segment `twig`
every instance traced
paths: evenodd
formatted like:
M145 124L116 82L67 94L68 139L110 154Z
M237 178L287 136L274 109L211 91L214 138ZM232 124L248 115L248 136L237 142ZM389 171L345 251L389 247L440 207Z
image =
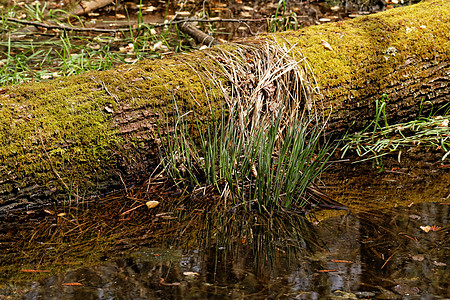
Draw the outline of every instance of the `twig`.
M112 29L87 27L89 28L81 27L74 27L63 25L54 25L38 22L18 19L8 17L10 18L6 18L7 21L44 28L51 29L57 29L71 31L98 32L111 33L115 33L125 31L129 31L131 28L120 28ZM251 22L259 22L266 21L266 18L262 18L260 19L190 19L176 20L166 23L145 23L148 25L155 27L161 27L169 25L179 24L189 22L238 22L242 23Z
M208 46L219 45L220 43L215 39L192 25L187 23L183 23L180 28L183 32L190 35L198 42Z
M394 250L394 251L388 258L381 267L380 269L383 269L385 266L390 260L397 252L398 246L397 249Z
M83 15L112 3L114 1L112 0L96 0L94 1L77 1L77 6L71 13L78 16Z
M143 204L141 204L124 212L120 214L123 215L124 215L132 211L136 210L136 209L145 205L145 203Z
M101 84L104 89L116 102L116 103L120 103L120 101L119 97L115 94L111 93L108 89L106 85L103 81L100 81Z
M121 31L126 29L112 29L92 28L86 28L74 27L63 25L52 25L39 22L25 20L21 20L14 18L7 18L7 21L24 24L27 25L32 25L36 27L40 27L50 29L58 29L72 31L86 31L101 32L116 33ZM129 30L129 28L128 28L125 30Z

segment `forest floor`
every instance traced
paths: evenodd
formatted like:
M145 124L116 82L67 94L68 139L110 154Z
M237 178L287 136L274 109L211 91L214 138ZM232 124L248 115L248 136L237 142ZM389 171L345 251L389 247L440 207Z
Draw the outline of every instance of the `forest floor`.
M71 14L75 9L72 2L62 1L26 1L21 2L0 1L0 11L3 16L0 26L0 86L35 80L45 80L61 76L77 74L91 70L104 70L120 64L133 64L142 59L160 58L174 53L185 52L207 47L179 29L180 22L187 20L205 33L221 42L237 41L241 39L263 33L297 29L312 25L349 19L402 5L397 0L388 1L387 6L371 5L372 1L367 1L365 6L355 5L348 1L345 7L339 5L340 1L248 1L244 0L230 1L164 1L116 2L78 16ZM70 32L67 27L81 29ZM100 32L94 30L106 30L109 32Z

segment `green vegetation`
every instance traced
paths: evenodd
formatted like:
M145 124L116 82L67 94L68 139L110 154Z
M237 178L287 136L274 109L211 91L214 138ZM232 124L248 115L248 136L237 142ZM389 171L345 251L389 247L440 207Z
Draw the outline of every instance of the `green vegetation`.
M261 212L280 208L284 209L303 208L308 202L307 190L321 173L327 160L329 147L321 143L322 131L324 124L320 116L319 103L313 103L315 95L314 78L306 60L297 61L288 54L292 49L287 50L277 44L264 43L256 46L241 46L232 53L225 51L218 51L215 56L223 65L210 68L206 81L221 91L217 99L225 99L225 106L218 110L213 98L209 99L210 119L201 125L201 118L195 112L181 109L174 103L173 119L164 123L175 124L171 129L168 125L164 135L160 127L160 139L165 142L162 148L163 168L176 184L196 190L212 187L226 200L232 199L234 204L250 209L257 209ZM226 78L232 82L240 82L229 87L223 85L219 78ZM253 76L253 80L248 80L249 73Z
M268 32L276 32L290 30L298 30L299 26L296 13L294 11L287 16L286 9L286 0L280 0L278 3L274 16L273 14L267 21L268 25Z
M375 119L363 130L359 132L351 134L347 134L343 139L342 158L349 151L354 151L360 157L365 157L357 162L373 159L380 161L382 157L397 150L399 161L402 151L409 150L419 146L437 150L443 150L445 153L442 158L444 161L450 154L450 135L449 124L450 118L448 105L439 110L443 112L443 115L430 115L425 117L420 115L414 120L404 123L388 125L385 109L388 102L388 97L385 93L380 100L376 100Z
M92 70L106 70L121 64L133 64L145 58L160 58L166 53L171 52L175 53L192 50L192 46L188 42L193 39L179 31L176 25L169 23L163 27L151 26L143 22L141 10L137 14L137 25L132 26L133 21L121 22L125 26L115 32L105 33L98 33L86 31L70 31L63 29L51 29L38 31L43 27L15 23L7 20L7 18L20 18L20 20L50 23L63 27L78 27L68 23L64 23L62 16L76 19L80 28L90 27L79 17L74 16L60 9L46 11L46 2L41 6L37 1L33 6L26 4L22 7L10 7L3 12L0 27L0 86L30 81L39 81L57 77L78 74ZM25 19L21 18L25 14ZM68 18L66 22L70 22Z
M164 168L177 185L187 186L196 189L201 189L207 186L211 186L226 199L231 198L235 204L241 205L248 209L256 208L261 212L278 208L302 208L309 202L305 191L317 178L323 170L328 157L327 152L329 147L325 146L319 147L322 130L319 124L309 122L292 120L286 127L285 131L280 137L281 112L274 124L270 125L268 129L261 127L254 129L247 137L236 125L237 115L227 117L223 111L220 118L208 121L206 133L200 133L200 140L197 144L189 133L194 131L190 127L185 118L186 114L176 111L176 125L173 131L165 138L160 136L167 141L162 150L163 164Z

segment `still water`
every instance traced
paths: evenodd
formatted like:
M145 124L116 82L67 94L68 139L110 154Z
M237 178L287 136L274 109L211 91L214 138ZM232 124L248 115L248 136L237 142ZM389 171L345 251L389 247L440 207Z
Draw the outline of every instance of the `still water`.
M448 216L450 206L445 203L424 203L405 207L335 217L303 229L313 232L313 242L292 240L302 235L281 234L274 238L272 233L250 228L253 239L251 244L239 236L227 248L215 245L203 248L156 247L145 248L113 258L104 258L104 262L91 267L83 267L53 275L23 282L14 286L2 285L0 295L29 299L248 299L450 299L449 285L450 273L448 269L450 249ZM303 249L296 247L295 251L290 250L290 244L302 245Z

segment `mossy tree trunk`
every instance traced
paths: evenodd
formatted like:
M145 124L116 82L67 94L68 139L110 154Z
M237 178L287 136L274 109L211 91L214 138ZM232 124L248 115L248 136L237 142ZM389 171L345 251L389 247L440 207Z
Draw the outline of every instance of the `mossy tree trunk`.
M167 114L172 112L174 99L179 107L195 111L197 116L208 118L207 98L200 74L213 65L221 64L214 58L219 48L232 52L236 45L221 45L206 51L168 57L161 60L145 61L136 65L125 65L109 71L88 73L73 77L57 79L43 83L30 83L4 88L0 97L0 206L3 211L17 207L90 196L127 185L140 184L151 174L157 155L157 122L165 123ZM337 134L344 132L351 126L357 130L373 117L375 100L385 93L390 97L387 112L390 119L404 120L415 118L423 101L427 101L436 108L450 101L450 78L450 1L433 0L348 21L312 27L297 31L261 36L242 43L276 42L291 47L308 58L322 92L325 107L332 107L328 130ZM221 94L212 87L207 92ZM332 50L324 46L324 42L328 43ZM425 111L432 106L425 105Z

